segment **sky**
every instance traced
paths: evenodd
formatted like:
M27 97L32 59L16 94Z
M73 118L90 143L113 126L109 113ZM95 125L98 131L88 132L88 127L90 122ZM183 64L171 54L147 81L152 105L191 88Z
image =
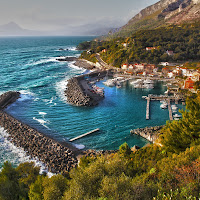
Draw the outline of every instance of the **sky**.
M122 26L127 23L129 19L130 19L142 9L157 2L159 0L93 0L0 0L0 25L6 24L12 21L18 24L22 27L27 29L43 31L60 30L66 28L75 27L79 27L88 24L104 24L113 28Z

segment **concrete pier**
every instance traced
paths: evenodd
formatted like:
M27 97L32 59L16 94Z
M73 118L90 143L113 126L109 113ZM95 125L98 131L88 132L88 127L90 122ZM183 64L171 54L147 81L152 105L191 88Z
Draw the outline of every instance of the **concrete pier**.
M146 114L146 120L149 120L150 116L149 113L150 115L150 99L151 98L147 97L147 101Z
M69 140L71 142L79 139L91 134L100 130L98 127L97 129L95 129L91 131L81 135Z
M169 117L170 120L173 120L173 118L171 106L170 99L167 100L168 105Z

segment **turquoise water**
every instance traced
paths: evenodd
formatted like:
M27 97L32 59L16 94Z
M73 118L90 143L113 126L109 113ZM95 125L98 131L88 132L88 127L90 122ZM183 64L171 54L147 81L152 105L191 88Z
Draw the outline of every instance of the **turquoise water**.
M151 102L150 120L145 120L146 105L146 101L141 97L149 93L156 94L163 94L166 89L161 82L155 82L155 89L149 90L132 88L128 82L124 84L122 88L112 88L106 87L100 82L96 84L105 88L105 98L98 106L89 108L81 107L75 107L67 103L64 94L68 78L84 73L86 71L75 66L74 67L73 62L57 62L55 57L64 56L79 56L81 52L74 49L80 42L94 39L91 37L31 37L25 38L0 38L0 77L1 93L11 90L16 90L22 93L21 98L6 110L20 120L60 141L68 141L69 139L99 127L101 131L76 141L74 144L81 148L104 149L117 149L122 143L127 142L130 146L137 145L141 147L145 145L147 141L137 136L130 135L130 130L137 128L165 124L168 119L168 111L160 109L160 103L155 101ZM1 155L1 161L12 158L19 155L16 151L9 150L10 154L6 149L12 149L7 147L1 147L0 151ZM2 135L0 141L3 145L5 142ZM59 48L69 49L67 51L59 51ZM15 162L22 162L18 160Z

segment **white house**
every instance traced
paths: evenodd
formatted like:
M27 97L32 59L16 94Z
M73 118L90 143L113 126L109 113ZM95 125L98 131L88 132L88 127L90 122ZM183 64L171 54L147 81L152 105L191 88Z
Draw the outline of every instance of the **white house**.
M126 70L128 69L128 64L123 64L121 67L121 69Z
M168 66L169 64L169 62L160 62L159 64L163 66Z

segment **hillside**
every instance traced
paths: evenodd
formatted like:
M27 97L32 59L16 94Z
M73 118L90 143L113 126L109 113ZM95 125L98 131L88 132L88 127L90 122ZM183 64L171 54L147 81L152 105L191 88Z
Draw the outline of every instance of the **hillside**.
M168 61L173 62L179 62L192 61L199 60L200 54L200 30L200 22L195 23L179 25L171 25L164 27L156 28L158 29L141 30L134 33L129 37L125 38L115 38L108 41L95 42L95 41L90 42L86 42L79 45L79 49L90 49L90 53L84 51L81 55L81 57L89 60L94 62L95 53L100 53L102 59L109 64L120 68L122 64L127 63L152 63L157 64L160 62L164 62ZM148 47L152 47L155 49L149 50L145 49ZM173 51L172 56L167 53L168 51Z
M128 36L137 31L137 30L146 29L150 29L159 27L164 26L170 24L179 24L187 22L192 22L196 21L200 19L200 0L162 0L144 9L131 19L129 21L127 24L120 28L118 32L110 35L111 37L124 36Z

